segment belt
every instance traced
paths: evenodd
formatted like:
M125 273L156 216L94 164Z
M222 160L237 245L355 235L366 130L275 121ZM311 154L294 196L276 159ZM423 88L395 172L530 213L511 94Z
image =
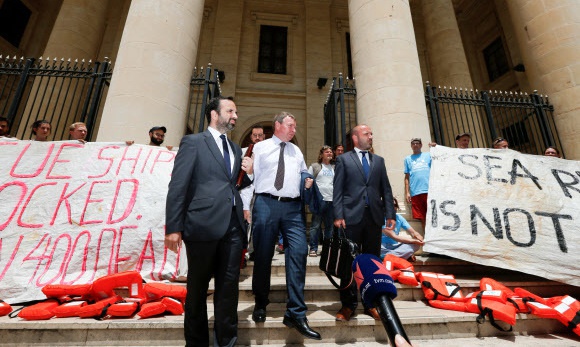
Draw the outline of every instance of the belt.
M257 195L265 196L266 197L283 202L292 202L299 201L302 199L299 197L292 198L288 197L280 197L267 193L258 193Z

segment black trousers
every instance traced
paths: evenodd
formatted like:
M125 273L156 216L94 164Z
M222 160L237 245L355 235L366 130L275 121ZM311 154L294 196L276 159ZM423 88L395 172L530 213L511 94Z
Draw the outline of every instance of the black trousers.
M367 253L380 256L382 230L381 232L381 225L374 224L369 208L365 208L363 217L360 223L356 225L348 225L348 220L345 232L347 237L358 245L360 253ZM340 291L340 298L343 307L348 307L355 310L358 304L357 294L358 290L354 281L348 289ZM341 287L349 284L341 282Z
M214 346L233 346L237 339L237 327L238 319L237 314L239 291L239 284L240 264L244 238L246 237L238 221L235 211L233 211L227 232L222 239L216 241L202 242L185 242L188 263L187 294L185 306L184 333L187 346L209 346L209 337L207 307L207 292L211 278L215 277L215 291L213 300L214 306Z

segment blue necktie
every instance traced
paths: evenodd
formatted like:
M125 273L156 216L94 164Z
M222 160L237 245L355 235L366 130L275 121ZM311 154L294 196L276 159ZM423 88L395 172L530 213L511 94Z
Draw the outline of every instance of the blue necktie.
M363 172L365 177L365 181L368 181L370 171L370 167L367 159L365 155L368 153L365 151L361 151L362 155L362 162ZM369 200L368 196L369 195L365 196L365 202L368 206L369 204Z
M370 171L370 168L369 163L365 155L368 153L365 151L361 151L362 155L362 165L365 178L365 181L368 180Z
M223 151L225 167L228 174L228 176L231 180L231 164L229 150L225 134L219 135L222 140Z

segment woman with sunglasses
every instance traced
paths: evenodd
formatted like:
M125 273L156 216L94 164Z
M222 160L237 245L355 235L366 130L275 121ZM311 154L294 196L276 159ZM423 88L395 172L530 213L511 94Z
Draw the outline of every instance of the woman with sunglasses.
M493 148L496 149L509 149L509 144L507 140L501 137L497 137L493 142Z

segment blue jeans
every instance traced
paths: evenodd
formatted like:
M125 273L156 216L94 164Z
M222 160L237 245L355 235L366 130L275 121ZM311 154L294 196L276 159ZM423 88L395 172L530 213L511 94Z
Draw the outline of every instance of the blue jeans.
M252 288L255 298L255 307L265 309L269 302L269 297L272 259L274 252L274 245L278 239L278 232L281 231L284 239L286 281L287 285L288 296L286 316L297 318L305 318L307 307L304 300L304 288L306 272L306 262L308 250L304 217L301 208L301 201L283 202L257 194L253 211L254 262Z
M312 217L310 231L310 241L309 245L311 250L319 251L318 250L319 235L321 228L321 224L324 223L324 230L323 239L332 238L334 218L332 201L324 201L324 206L320 215L312 214Z

